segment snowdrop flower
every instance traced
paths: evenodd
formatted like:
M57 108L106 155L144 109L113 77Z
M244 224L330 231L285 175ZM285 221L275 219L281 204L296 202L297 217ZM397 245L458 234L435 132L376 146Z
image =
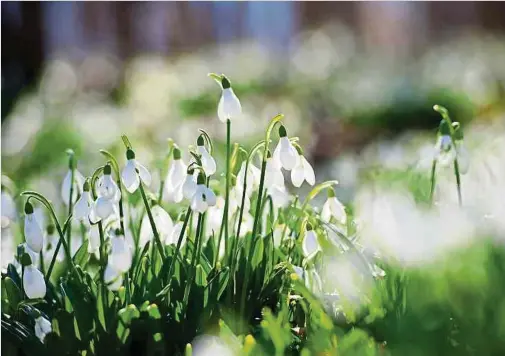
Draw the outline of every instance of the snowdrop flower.
M275 185L271 187L268 191L268 193L271 197L274 205L274 207L281 208L288 206L291 199L291 197L289 193L284 184L280 185Z
M254 188L258 188L259 186L261 176L261 172L251 161L247 168L247 188L246 192L250 194ZM237 175L237 185L242 191L245 178L246 167L246 163L245 161L241 163L241 167Z
M230 81L223 75L221 85L222 83L222 94L218 106L218 116L220 121L224 123L228 120L235 118L241 115L242 111L241 105L239 100L231 87Z
M196 191L197 185L195 178L194 170L192 169L191 169L187 172L185 180L182 187L182 190L184 198L191 200L193 197Z
M298 153L299 157L295 166L291 172L291 178L292 182L295 187L300 187L303 183L304 179L309 185L313 186L315 183L315 174L313 168L303 155L301 148L297 145L296 149Z
M302 246L303 254L307 257L312 255L320 249L319 243L318 242L317 235L313 229L311 224L307 222L305 235L303 239Z
M265 169L265 178L264 183L266 188L269 189L276 185L279 186L284 186L284 178L279 166L275 160L271 156L270 152L268 150L267 157L267 161Z
M172 231L165 241L166 246L167 245L172 244L177 244L184 225L184 215L181 215L178 220L174 225ZM185 244L186 240L186 234L185 234L181 243L181 247Z
M45 339L45 338L48 333L52 332L52 326L50 321L41 316L40 316L35 319L35 323L34 330L36 336L43 344Z
M158 205L151 206L151 212L161 241L166 241L171 235L173 228L173 224L172 220L170 216L162 207ZM154 235L147 213L146 212L142 220L140 233L139 238L139 247L142 248L149 241L153 241Z
M205 146L204 145L204 139L203 135L200 135L197 140L197 151L201 156L202 167L204 170L207 177L211 176L212 175L216 172L216 163L214 159L207 150Z
M2 190L1 195L1 212L2 220L6 219L10 222L15 220L17 216L17 211L16 206L14 200L11 195L7 192Z
M347 218L344 205L340 202L336 196L335 192L333 188L328 188L328 196L326 201L323 205L321 215L321 219L326 222L330 222L332 217L336 219L340 224L345 224Z
M120 201L121 193L116 183L113 179L111 173L112 173L112 169L110 164L106 164L103 171L103 177L99 183L98 190L98 196L106 198L115 202Z
M28 200L25 205L25 216L24 233L26 242L30 249L38 254L42 250L44 237L43 236L43 231L39 224L39 223L35 216L32 204Z
M169 199L177 203L182 201L183 197L182 186L185 181L186 175L187 167L182 158L180 149L174 145L173 152L173 161L170 167L165 180L165 188Z
M87 219L91 210L92 198L90 192L90 186L88 178L83 185L83 191L80 197L74 206L73 216L76 220L81 221Z
M118 291L120 287L121 287L123 282L123 278L122 274L118 271L109 263L108 263L105 269L104 274L104 281L106 284L108 289L112 291Z
M23 277L23 286L25 293L29 299L44 298L46 294L46 286L43 274L35 267L31 264L32 265L25 266Z
M115 270L122 273L126 273L130 269L132 262L132 252L125 239L123 235L118 234L112 237L110 241L111 245L111 251L108 262Z
M280 138L277 146L274 152L274 159L286 170L292 170L296 166L299 159L297 150L294 147L289 140L285 127L282 124L279 128L279 134Z
M216 201L216 205L209 208L207 212L206 225L207 223L207 231L211 236L213 232L218 233L220 229L224 212L225 200L222 196L217 196Z
M72 169L71 167L64 178L61 188L61 196L63 201L65 205L68 205L70 200L70 191L71 185L73 182L72 204L76 201L78 196L81 192L81 187L83 186L85 179L83 175L74 167L73 172L74 178L72 183Z
M125 187L129 193L134 193L138 188L141 180L148 187L151 183L151 175L147 169L135 159L135 153L129 148L126 153L127 161L125 166L122 171L121 176L122 181Z
M437 142L435 146L434 154L434 158L443 166L447 166L453 162L456 154L453 148L453 144L452 139L450 133L450 128L446 121L442 120L440 123Z
M200 213L203 213L209 208L207 207L216 205L216 197L213 191L207 187L206 188L205 181L205 177L201 172L198 177L197 183L197 187L194 195L191 201L191 209Z
M88 237L89 241L88 246L88 253L98 255L100 244L100 237L99 232L98 225L90 225L88 231Z
M92 205L90 212L89 217L90 222L94 224L101 220L105 220L115 213L115 206L113 201L105 197L99 197Z

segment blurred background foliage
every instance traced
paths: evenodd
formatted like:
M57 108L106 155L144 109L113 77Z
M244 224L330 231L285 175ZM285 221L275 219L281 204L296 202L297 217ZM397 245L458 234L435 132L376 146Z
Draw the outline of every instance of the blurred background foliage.
M409 191L416 203L428 202L431 149L440 117L431 108L436 103L448 108L453 119L462 122L471 150L502 157L503 140L493 145L505 132L505 40L504 3L476 2L452 3L382 2L325 3L318 2L142 3L43 2L21 3L2 1L2 173L13 179L19 189L34 188L60 204L59 186L67 170L65 149L72 148L79 158L78 169L87 176L104 160L98 152L102 147L121 157L120 135L125 132L134 144L137 154L155 173L154 191L162 173L168 137L185 149L195 143L199 128L204 128L216 140L217 158L223 163L225 130L215 114L220 90L207 76L208 72L227 73L242 103L245 115L233 124L232 140L249 146L259 139L270 117L282 111L290 136L299 136L308 158L315 165L317 181L340 179L338 194L343 202L352 202L362 184ZM388 275L377 287L363 319L343 329L337 341L341 355L389 354L400 355L504 355L505 306L503 230L494 230L441 257L408 269L391 259L383 267ZM476 175L463 182L466 202L482 193L482 177ZM495 191L495 218L503 219L503 188ZM319 342L326 343L331 337L321 332ZM502 168L494 173L498 180L505 176Z

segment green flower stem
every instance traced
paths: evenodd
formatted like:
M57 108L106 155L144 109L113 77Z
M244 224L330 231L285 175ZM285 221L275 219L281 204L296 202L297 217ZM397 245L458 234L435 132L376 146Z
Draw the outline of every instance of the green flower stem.
M225 197L224 216L223 218L224 222L224 227L225 249L225 256L230 249L229 242L229 209L230 177L230 172L231 138L231 123L230 119L227 119L227 131L226 154L226 188Z
M433 159L432 163L431 174L430 197L429 195L429 199L431 205L433 203L434 189L435 191L436 181L436 175L437 159Z
M461 182L459 168L459 164L457 158L455 158L454 163L454 171L456 179L457 188L458 196L458 201L460 208L462 205L462 199L461 186Z
M105 282L104 279L104 274L107 262L106 260L105 251L105 240L103 226L102 221L99 221L98 224L99 235L100 241L99 254L101 269L100 276L101 280L104 306L104 310L106 310L108 305L108 295Z
M140 181L139 186L141 194L150 223L154 236L156 245L160 254L162 258L163 261L166 257L164 249L162 244L160 238L150 207L144 190L142 181Z
M280 243L280 247L284 241L288 226L288 223L290 219L291 215L291 213L296 206L298 202L299 198L298 195L296 195L294 200L288 211L287 216L281 237Z
M198 217L197 227L196 232L193 249L193 252L190 269L190 274L187 282L186 283L183 300L183 307L186 314L190 292L196 273L197 257L199 257L199 253L201 250L201 243L202 245L201 236L203 214L200 213Z
M167 286L162 289L157 295L157 297L162 297L169 292L170 287L172 282L175 265L176 260L181 248L182 243L188 224L190 220L190 216L192 215L192 210L188 207L181 231L177 243L176 248L173 255L169 269L168 273L169 279Z
M72 214L73 210L73 195L74 189L75 169L74 154L72 150L67 150L67 154L69 155L69 165L71 172L71 182L69 192L68 213L69 217ZM71 249L71 232L72 230L71 225L71 221L69 222L70 226L68 230L67 231L67 241L70 251Z
M334 185L338 184L338 180L330 180L332 181L327 181L315 186L309 193L305 199L301 207L300 214L300 215L297 222L295 226L295 229L299 224L300 222L303 217L303 214L309 202L317 196L321 191Z
M54 267L58 253L62 243L60 237L57 244L50 263L49 268L46 274L45 281L46 279L46 284L50 281L50 277ZM63 234L67 233L66 232L66 229L68 229L70 218L67 218L67 220L64 224L63 229Z

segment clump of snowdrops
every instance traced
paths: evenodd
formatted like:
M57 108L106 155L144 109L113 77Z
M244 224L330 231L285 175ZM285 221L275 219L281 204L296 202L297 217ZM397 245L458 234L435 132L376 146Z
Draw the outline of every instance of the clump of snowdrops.
M69 168L61 187L62 204L54 204L37 191L22 191L24 243L18 246L15 258L2 275L2 331L11 346L27 353L86 354L206 354L207 350L254 355L319 352L334 352L337 347L336 325L349 325L359 312L332 283L323 283L320 273L334 259L350 253L361 279L383 278L385 273L353 243L356 232L352 217L338 199L333 188L337 180L317 184L314 171L297 139L288 135L289 119L280 114L272 118L261 141L248 150L232 140L232 123L241 113L241 104L225 75L210 74L222 88L217 113L227 132L226 163L221 168L214 159L212 138L202 129L196 137L196 145L184 150L172 142L167 155L167 172L157 193L152 190L150 170L136 157L134 144L123 134L124 157L116 157L102 149L103 165L84 176L78 169L75 154L68 150ZM436 163L457 144L458 126L440 128L439 154L434 161L433 186ZM12 196L16 194L15 188L2 184L2 220L13 225L17 212ZM313 187L303 200L286 188L286 178L295 189L305 183ZM327 194L327 199L320 211L310 203L317 194ZM35 208L42 208L49 222L43 227ZM459 177L457 158L450 156ZM349 299L361 299L364 295L352 295Z

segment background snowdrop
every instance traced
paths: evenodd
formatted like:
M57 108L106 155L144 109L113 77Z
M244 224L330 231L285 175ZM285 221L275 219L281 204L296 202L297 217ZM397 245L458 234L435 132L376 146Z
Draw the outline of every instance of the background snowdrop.
M242 111L241 103L235 94L232 88L229 80L224 76L222 76L222 82L221 80L222 90L222 94L218 106L218 116L220 121L224 123L229 119L237 118L241 115Z
M292 182L295 187L300 187L303 183L304 179L309 185L313 186L315 183L315 174L313 168L303 155L301 148L297 145L296 149L299 155L297 162L295 166L291 172L291 178Z
M66 206L68 205L70 200L70 191L72 183L73 183L72 192L72 203L74 203L81 192L85 179L83 175L74 167L73 172L71 167L66 174L63 180L61 187L61 194L62 200ZM72 174L73 176L73 181L72 180Z
M328 188L328 196L326 201L323 205L321 213L321 219L326 222L330 221L332 217L336 219L340 224L346 224L346 215L345 208L341 202L338 199L333 188Z
M130 247L124 237L125 236L117 235L110 238L111 250L109 257L109 264L117 271L122 273L126 273L130 269L132 262L133 255Z
M90 186L89 181L87 178L83 184L82 193L80 197L74 206L73 217L77 220L87 220L91 209L92 203L92 197L90 191Z
M104 281L106 284L108 289L112 291L117 291L122 286L123 282L123 277L122 275L119 271L114 268L114 266L109 263L108 263L105 269L104 274Z
M38 253L43 249L44 234L42 229L34 213L33 207L30 202L27 201L25 205L25 216L24 233L26 242L32 251Z
M126 153L127 162L121 173L121 178L123 183L125 187L129 193L134 193L138 188L141 180L148 187L151 183L151 175L147 169L135 159L135 154L132 149L128 149Z
M204 170L207 177L209 177L215 173L216 171L216 163L214 159L211 155L207 150L204 144L205 142L203 135L200 135L197 140L197 151L201 156L202 167Z
M275 149L274 154L274 159L286 170L292 170L296 166L299 159L297 150L295 148L292 144L287 136L287 133L285 128L282 124L279 128L279 141Z
M270 189L274 186L284 186L284 178L279 166L275 160L275 159L271 157L268 151L266 167L265 170L265 179L264 183L266 188Z
M155 205L151 207L151 211L158 233L160 236L161 241L165 241L171 236L173 227L173 222L169 214L159 205ZM142 220L139 238L139 247L142 248L148 241L152 241L154 237L154 233L151 226L148 215L146 212Z
M193 197L196 191L197 185L196 181L195 172L193 169L189 169L186 175L182 188L183 195L185 199L191 200Z
M320 249L320 244L319 246L317 235L312 226L310 223L307 223L305 232L302 244L302 249L305 256L306 257L308 257L312 255Z

